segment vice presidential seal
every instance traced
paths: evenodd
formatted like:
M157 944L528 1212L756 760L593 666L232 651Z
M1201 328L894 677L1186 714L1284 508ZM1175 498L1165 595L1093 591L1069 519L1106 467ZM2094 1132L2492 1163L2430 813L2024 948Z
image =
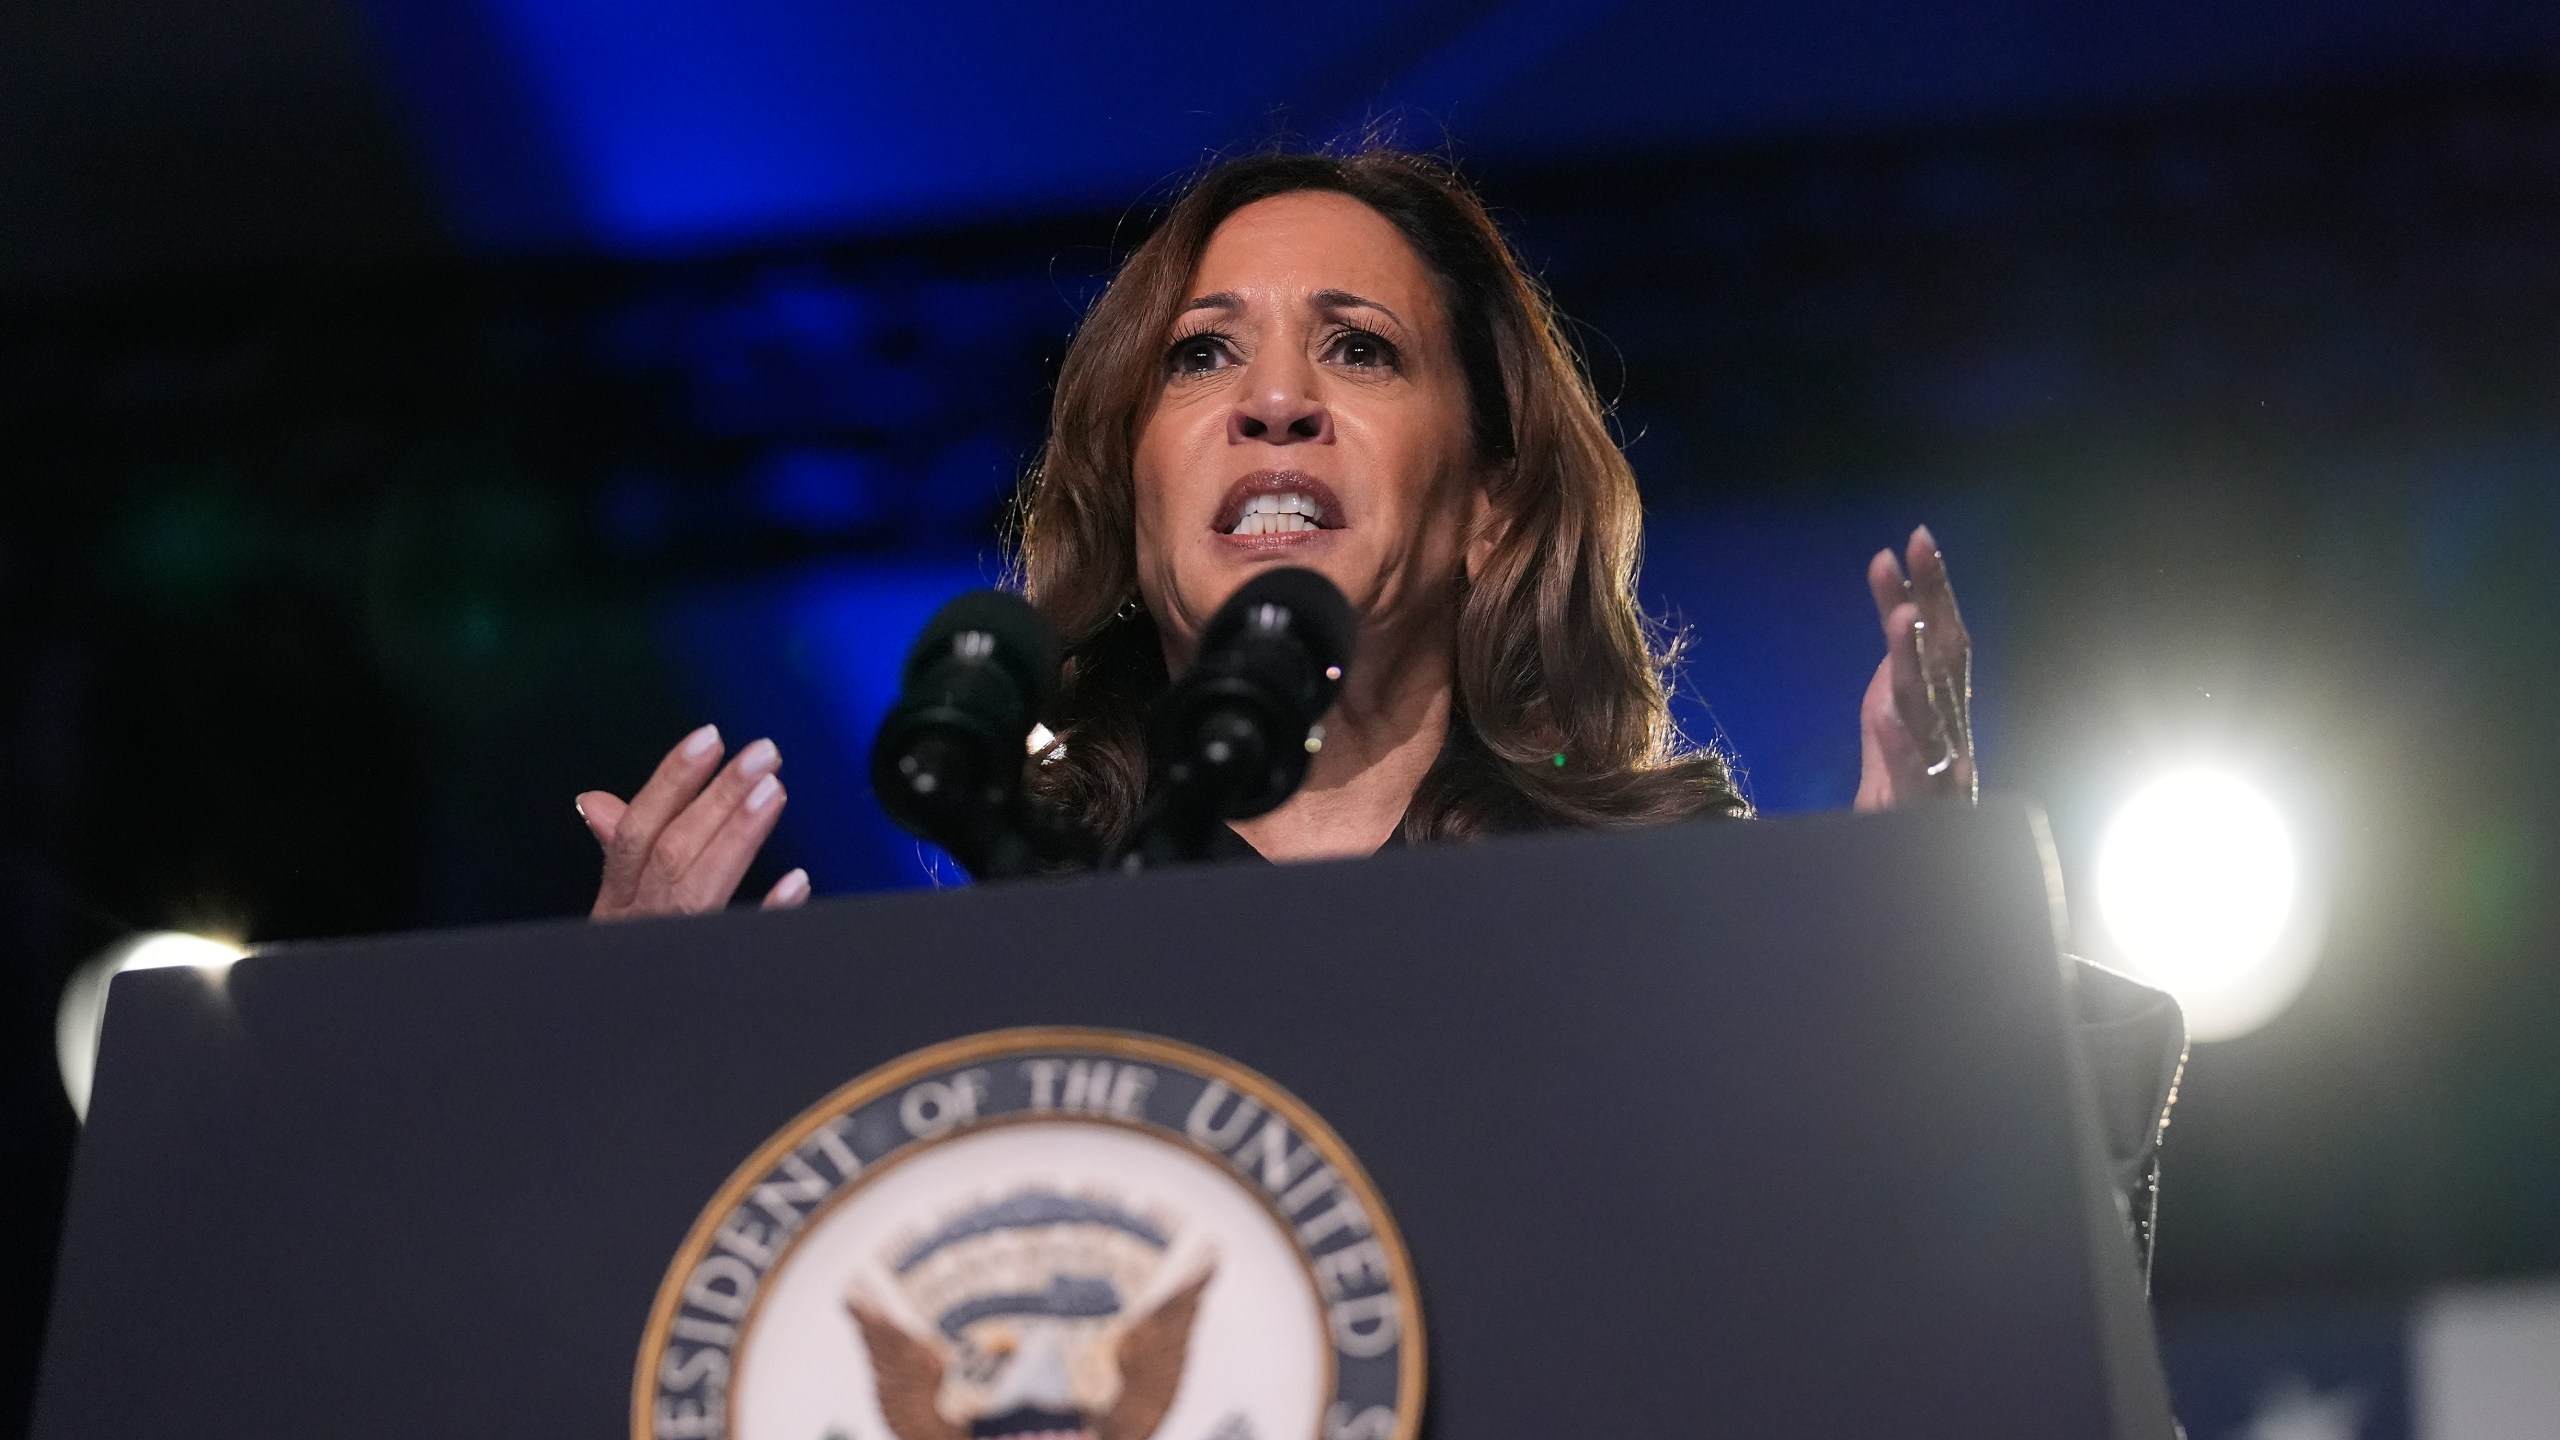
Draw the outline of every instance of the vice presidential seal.
M1159 1039L1102 1030L1000 1031L927 1048L852 1082L796 1119L739 1168L696 1222L661 1286L637 1361L632 1417L633 1440L974 1440L1411 1440L1420 1425L1423 1327L1408 1260L1388 1213L1353 1157L1318 1117L1272 1082L1209 1052Z

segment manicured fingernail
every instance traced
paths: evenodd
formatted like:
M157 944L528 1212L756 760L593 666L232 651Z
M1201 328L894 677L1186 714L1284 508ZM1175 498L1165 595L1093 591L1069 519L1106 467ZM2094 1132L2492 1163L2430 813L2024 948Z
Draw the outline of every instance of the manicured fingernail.
M786 905L797 903L809 893L810 881L805 869L796 868L784 875L774 889L776 903Z
M1915 536L1925 547L1933 553L1937 552L1939 548L1929 527L1924 524L1917 528Z
M711 754L719 747L720 739L716 725L706 724L690 734L683 742L681 752L688 759L699 760Z
M741 773L750 775L766 773L778 768L779 760L778 748L768 739L759 739L744 750L738 759Z
M779 794L781 786L772 774L766 774L750 790L745 801L746 808L751 812L760 812L769 806Z

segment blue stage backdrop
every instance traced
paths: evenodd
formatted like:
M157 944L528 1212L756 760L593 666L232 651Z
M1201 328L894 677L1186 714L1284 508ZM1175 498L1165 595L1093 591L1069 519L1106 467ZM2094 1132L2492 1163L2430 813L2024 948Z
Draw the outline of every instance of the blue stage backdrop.
M361 0L466 238L488 247L566 246L654 252L1123 204L1196 166L1204 153L1285 138L1327 139L1388 113L1426 145L1447 128L1479 156L1550 158L1672 148L1774 133L1886 127L2289 87L2438 68L2500 64L2560 46L2560 8L2511 0L2450 0L2426 6L2275 0L2176 5L1760 1L1701 6L1670 0L1310 0L1242 23L1176 7L1038 4L1017 0L865 5L786 0Z

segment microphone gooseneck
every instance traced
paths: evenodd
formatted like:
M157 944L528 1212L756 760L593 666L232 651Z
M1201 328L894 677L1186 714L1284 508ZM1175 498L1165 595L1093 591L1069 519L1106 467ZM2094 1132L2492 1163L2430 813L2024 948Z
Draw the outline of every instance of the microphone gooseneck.
M1036 850L1021 812L1019 787L1030 732L1058 680L1061 653L1052 631L1025 599L1007 592L981 589L953 599L930 620L905 661L901 695L878 731L871 757L872 785L883 808L900 827L949 851L974 876L982 880L1022 874L1032 868Z
M1230 598L1203 630L1196 663L1160 699L1150 714L1149 735L1155 787L1126 850L1115 859L1121 868L1146 868L1207 858L1216 824L1266 813L1286 800L1305 778L1319 720L1330 709L1350 661L1354 634L1352 611L1336 586L1311 570L1283 567L1255 577Z

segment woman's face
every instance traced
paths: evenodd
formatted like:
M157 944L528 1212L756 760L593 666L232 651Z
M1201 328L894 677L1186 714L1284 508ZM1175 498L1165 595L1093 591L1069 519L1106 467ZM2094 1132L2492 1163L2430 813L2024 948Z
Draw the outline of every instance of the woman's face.
M1139 585L1177 664L1187 663L1205 621L1248 577L1268 566L1306 566L1333 580L1359 612L1372 643L1445 615L1485 502L1472 443L1463 375L1435 283L1418 255L1387 219L1338 192L1306 191L1265 199L1236 211L1213 233L1166 340L1161 387L1138 436L1134 468Z

